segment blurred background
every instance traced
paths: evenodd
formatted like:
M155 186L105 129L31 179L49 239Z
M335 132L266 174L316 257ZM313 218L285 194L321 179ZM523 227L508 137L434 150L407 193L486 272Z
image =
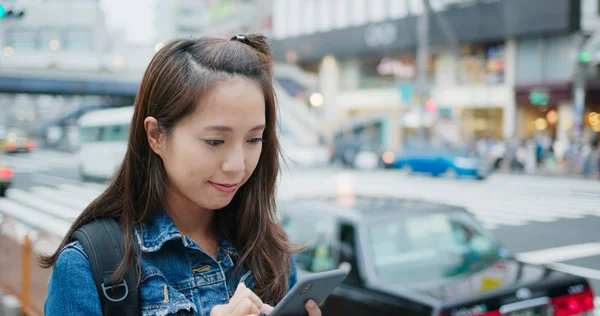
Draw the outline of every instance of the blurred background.
M0 288L14 297L31 313L40 313L46 289L47 271L38 271L31 256L54 247L72 219L101 191L124 157L134 98L146 65L169 39L207 35L228 38L235 34L260 32L270 37L275 60L274 77L279 107L279 131L285 160L278 198L287 199L319 193L381 195L446 203L464 206L510 250L540 264L558 263L563 270L587 278L600 291L600 74L600 2L596 0L0 0L0 206L2 237L0 243Z

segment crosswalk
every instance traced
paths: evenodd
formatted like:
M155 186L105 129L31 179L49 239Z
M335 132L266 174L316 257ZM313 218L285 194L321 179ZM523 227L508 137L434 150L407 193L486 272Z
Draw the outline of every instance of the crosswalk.
M489 229L495 229L501 226L522 226L531 223L546 223L564 219L577 219L589 216L600 216L600 183L588 180L505 175L500 174L494 175L485 181L478 181L447 179L435 179L430 177L410 176L399 172L391 174L387 171L355 172L344 172L327 175L302 176L303 181L296 177L289 177L281 183L283 187L294 188L283 193L288 197L333 194L341 195L346 194L421 199L465 207L471 212Z
M289 177L280 183L279 198L284 199L303 196L330 194L348 194L422 199L466 207L472 213L489 229L495 229L502 226L521 226L533 223L547 223L565 219L579 219L588 216L600 216L600 185L594 182L572 179L555 179L549 178L541 181L537 178L523 177L517 181L499 175L484 182L437 179L433 181L428 178L407 176L400 174L394 175L372 172L367 175L359 172L345 172L318 176L304 170L301 177ZM0 198L0 213L11 214L36 214L41 211L47 216L61 219L67 222L72 219L106 188L106 184L86 183L75 180L61 182L45 178L50 176L36 175L35 179L39 179L38 185L24 189L9 188L6 198Z
M73 168L77 163L77 155L70 153L66 153L55 151L38 149L29 153L7 154L0 156L0 162L5 162L12 168L15 173L31 173L44 172L64 168Z
M99 196L105 186L100 184L85 183L79 185L71 184L59 184L55 186L34 186L27 189L9 188L4 198L0 198L0 213L16 220L15 238L21 239L25 234L45 233L56 238L61 238L66 235L71 223L92 200Z

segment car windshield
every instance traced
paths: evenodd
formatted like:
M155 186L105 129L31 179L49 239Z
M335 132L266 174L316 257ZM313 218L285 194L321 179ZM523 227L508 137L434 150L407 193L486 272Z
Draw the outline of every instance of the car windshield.
M502 255L501 250L483 227L467 213L461 212L432 213L396 219L391 222L389 218L384 221L376 221L368 227L369 246L377 276L384 282L402 285L437 281L478 270L493 264Z

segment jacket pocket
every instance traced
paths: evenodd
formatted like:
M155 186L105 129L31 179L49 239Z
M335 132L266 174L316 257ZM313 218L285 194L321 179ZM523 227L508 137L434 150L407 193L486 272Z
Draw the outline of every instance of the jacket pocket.
M140 296L142 315L146 316L183 315L191 315L197 311L195 304L186 297L183 293L171 286L161 274L157 273L152 275L146 276L142 282L140 289Z

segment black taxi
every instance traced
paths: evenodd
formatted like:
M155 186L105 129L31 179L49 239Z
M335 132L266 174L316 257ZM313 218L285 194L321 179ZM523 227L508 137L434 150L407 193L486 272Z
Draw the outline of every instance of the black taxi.
M306 248L295 256L300 274L323 271L341 267L349 268L350 272L344 283L331 294L323 305L323 315L432 315L455 316L542 316L593 315L594 297L588 280L545 267L519 262L464 208L427 202L392 198L351 197L340 198L317 197L308 199L299 199L278 203L280 219L291 241Z

